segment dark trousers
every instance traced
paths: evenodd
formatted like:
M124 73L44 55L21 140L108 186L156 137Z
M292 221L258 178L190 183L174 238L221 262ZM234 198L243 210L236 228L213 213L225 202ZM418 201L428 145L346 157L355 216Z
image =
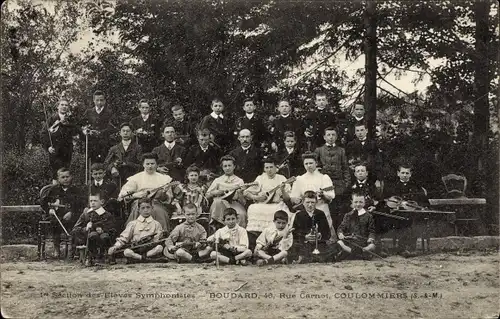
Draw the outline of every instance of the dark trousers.
M335 254L339 251L338 244L328 244L325 242L318 242L318 246L319 254L312 254L316 246L315 242L307 242L296 240L295 239L292 246L289 251L291 259L295 260L300 256L304 257L306 262L317 261L322 262L326 262L333 261Z
M88 249L92 254L97 254L99 248L104 249L108 249L111 245L111 237L109 233L104 232L100 234L95 231L91 231L88 235ZM76 243L82 245L86 244L87 237L87 232L83 231L75 234L76 236Z

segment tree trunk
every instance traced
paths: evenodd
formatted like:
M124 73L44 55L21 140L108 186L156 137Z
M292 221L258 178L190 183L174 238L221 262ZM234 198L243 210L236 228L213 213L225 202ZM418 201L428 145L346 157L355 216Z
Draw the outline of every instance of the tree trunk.
M376 94L377 82L377 44L376 29L377 25L376 16L376 2L373 0L367 0L364 17L365 35L364 47L365 61L365 103L368 132L369 137L372 138L375 136L376 114L376 106L377 98Z
M489 93L489 64L488 51L489 34L488 19L490 7L489 1L479 0L474 3L475 20L476 24L475 33L475 89L474 118L473 143L475 144L477 152L476 168L481 171L483 167L482 159L488 144L489 116L489 101L488 97Z

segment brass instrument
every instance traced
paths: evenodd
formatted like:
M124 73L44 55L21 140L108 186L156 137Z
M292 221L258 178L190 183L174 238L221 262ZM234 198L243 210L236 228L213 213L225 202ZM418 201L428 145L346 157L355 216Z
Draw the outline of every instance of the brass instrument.
M314 233L315 239L315 248L312 253L313 255L317 255L321 253L320 252L318 248L318 224L315 224L314 231L315 229Z

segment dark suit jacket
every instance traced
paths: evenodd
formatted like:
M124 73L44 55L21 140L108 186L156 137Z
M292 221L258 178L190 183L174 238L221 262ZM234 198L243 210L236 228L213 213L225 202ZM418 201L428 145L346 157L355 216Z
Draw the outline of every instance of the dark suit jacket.
M365 198L365 208L366 208L373 205L374 204L374 200L380 200L380 194L378 193L376 188L374 182L367 180L363 183L362 183L355 179L348 191L349 191L349 197L355 192L363 194Z
M366 117L358 121L354 116L350 115L347 118L347 131L346 142L348 143L356 139L355 130L355 126L358 124L367 124Z
M142 166L141 160L142 150L140 146L136 142L132 141L126 151L125 150L121 142L114 146L110 148L104 163L108 170L110 171L113 167L117 168L120 173L120 176L123 182L129 177L135 174L141 170Z
M170 151L163 142L161 145L154 148L152 152L158 155L158 165L168 167L169 171L168 175L172 177L175 180L180 181L184 181L184 174L185 162L184 164L185 156L185 148L176 143L174 147ZM176 161L177 158L181 158L182 160L181 164L177 164Z
M420 205L425 206L429 205L428 199L422 187L411 180L407 183L404 183L399 180L397 182L387 183L384 187L384 200L392 196L398 196L405 200L409 200L416 201Z
M377 145L376 141L367 139L366 138L364 146L361 141L357 138L350 142L349 142L346 148L346 154L348 159L359 159L366 162L368 166L368 170L370 171L370 180L383 179L382 166L382 159L380 151Z
M59 124L57 130L49 135L48 130L46 124L41 132L41 140L46 151L51 145L52 140L52 145L55 149L56 152L53 154L49 154L51 161L58 159L65 163L67 163L71 161L72 154L73 150L73 137L78 135L81 132L76 123L70 122L66 124ZM56 121L60 120L59 115L56 113L51 116L48 121L49 129Z
M159 137L160 137L161 124L158 118L151 113L146 121L143 120L141 115L134 118L129 122L133 125L133 130L136 131L141 128L150 134L137 134L138 141L144 153L150 152L160 141Z
M235 175L243 179L245 183L253 182L258 175L262 172L262 157L259 149L252 145L249 149L245 152L241 146L234 149L228 154L236 159L236 164Z
M296 214L293 225L293 238L294 242L298 242L303 243L305 239L306 234L310 233L311 229L317 224L318 226L318 230L322 237L321 242L329 239L331 235L330 229L325 213L321 210L316 209L313 213L313 217L309 217L308 213L304 210L299 210Z
M200 125L200 129L209 129L210 133L214 135L215 141L222 149L223 151L228 150L233 141L233 133L231 130L230 124L227 118L221 119L215 119L210 115L206 115L203 119Z
M93 107L86 110L83 116L81 124L83 126L90 125L90 129L100 132L98 135L89 135L89 148L90 156L93 161L97 160L102 161L105 157L108 150L111 144L111 136L118 130L113 123L114 114L108 106L105 106L103 110L99 115Z
M176 120L172 117L166 118L163 125L167 124L173 125L177 136L176 142L187 149L196 142L196 129L195 124L186 114L182 122ZM182 137L183 141L181 144L179 137Z
M276 157L276 165L280 165L286 159L288 163L288 170L287 167L280 169L280 173L289 178L293 176L297 176L302 175L305 171L302 160L300 151L296 147L289 157L288 152L286 148L283 148L277 152Z
M41 207L44 211L48 213L49 211L48 203L52 203L59 199L61 205L69 205L68 209L63 207L55 209L58 217L61 218L69 211L71 211L72 215L71 219L68 224L72 227L79 217L85 207L88 200L87 194L79 187L73 185L69 186L65 192L61 185L53 185L43 198L40 199L40 203Z
M197 166L201 171L206 169L211 171L215 173L219 166L219 161L221 156L219 150L211 146L208 146L207 152L203 152L199 144L191 146L185 158L185 166L188 167L193 164Z
M318 163L322 168L321 173L329 175L335 187L335 194L342 194L349 185L350 183L350 172L347 159L344 148L337 146L331 147L327 147L326 144L314 150L318 157Z
M96 185L94 180L92 180L91 189L91 193L94 194L98 193L103 192L105 197L104 200L106 201L111 198L115 198L115 200L118 196L119 190L116 184L112 181L104 179L102 185L98 186Z
M252 132L254 144L260 147L261 143L267 140L268 136L267 130L265 126L263 118L257 114L253 115L252 119L248 119L246 115L241 116L236 122L235 130L234 131L234 135L237 137L240 130L244 129L248 129Z
M297 143L296 147L299 148L301 147L301 143L304 138L302 126L300 120L296 119L293 115L290 115L286 118L284 118L279 115L273 121L271 129L271 133L272 139L280 149L284 147L284 133L287 131L292 131L296 133Z
M309 129L313 135L312 140L312 144L313 148L321 146L325 143L323 136L324 136L324 129L330 126L336 127L336 118L334 113L327 108L321 110L316 109L308 112L303 121L303 129L305 130ZM305 136L302 137L305 138Z

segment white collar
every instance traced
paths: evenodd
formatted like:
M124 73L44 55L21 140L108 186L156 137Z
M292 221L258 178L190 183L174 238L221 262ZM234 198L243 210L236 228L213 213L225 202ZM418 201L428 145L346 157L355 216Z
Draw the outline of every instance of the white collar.
M127 141L123 140L121 142L123 146L129 146L132 140L131 139Z
M251 146L250 144L249 146L245 148L246 147L241 146L241 148L245 151L247 151Z
M404 184L406 184L410 182L409 180L406 182L405 182L400 179L400 182Z
M102 206L96 210L95 211L99 216L103 215L106 211Z
M99 109L99 107L98 109L96 105L95 108L95 109L98 114L99 114L104 110L104 106Z
M148 223L152 221L153 220L152 216L150 216L146 218L144 218L144 217L140 215L137 219L141 222L146 222Z
M245 115L248 119L252 119L254 117L255 113L246 113Z
M317 110L322 111L326 109L326 107L321 107L323 108L317 107Z
M367 141L367 138L366 137L362 140L358 138L359 141L362 142L362 143Z
M222 119L224 118L223 114L218 115L214 112L213 112L209 115L215 119L221 118Z
M143 121L147 121L149 117L150 114L149 113L145 115L145 116L141 114L141 116L143 120Z
M95 180L94 183L94 185L99 186L103 184L104 182L104 180L98 181Z
M353 115L356 120L359 121L363 120L364 118L364 116L359 118L354 115Z
M310 213L306 210L304 208L304 210L308 215L308 216L312 218L312 217L314 214L314 209L312 213Z
M294 150L294 148L287 148L289 147L286 148L289 154L293 152Z
M326 143L324 144L328 147L334 147L337 145L335 143L331 144Z
M363 207L361 210L357 211L358 216L361 216L365 214L366 212L366 211Z
M170 149L174 147L175 145L175 141L168 143L170 142L165 141L164 144L166 147Z
M290 112L289 114L285 115L280 114L281 117L284 118L288 118L290 116Z
M365 180L361 181L360 180L356 180L357 183L362 184L366 184L367 180L366 178Z
M209 146L208 145L204 148L200 145L199 145L202 151L206 152L208 150Z

